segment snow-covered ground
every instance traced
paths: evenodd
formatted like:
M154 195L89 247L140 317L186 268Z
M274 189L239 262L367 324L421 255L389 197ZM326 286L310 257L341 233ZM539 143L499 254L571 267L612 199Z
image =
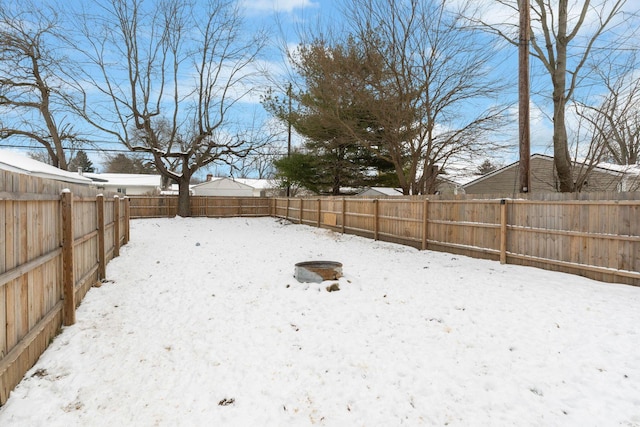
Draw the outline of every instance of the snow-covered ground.
M77 312L77 324L64 329L0 410L0 426L397 426L401 425L640 426L640 288L601 283L570 275L415 249L288 223L273 219L173 219L133 220L130 242L108 266L109 282L90 291ZM344 263L339 292L326 292L326 284L300 284L292 277L296 261L333 260Z

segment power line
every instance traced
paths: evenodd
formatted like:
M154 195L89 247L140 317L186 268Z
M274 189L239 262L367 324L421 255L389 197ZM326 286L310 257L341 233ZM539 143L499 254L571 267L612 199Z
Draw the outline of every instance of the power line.
M135 153L137 154L145 152L136 152L131 150L125 149L92 148L68 147L63 147L62 146L63 150L74 151L96 152L111 153ZM46 147L40 146L28 146L20 145L4 144L0 144L0 148L15 148L27 150L46 150ZM256 153L252 155L269 156L284 156L288 154L285 152L273 152L269 153Z
M68 147L63 147L63 150L67 150L71 151L73 150L89 152L105 152L124 153L128 153L132 150L124 149L118 149L96 148L90 148ZM4 144L0 144L0 148L15 148L27 150L46 150L46 147L42 146L28 146L20 145Z

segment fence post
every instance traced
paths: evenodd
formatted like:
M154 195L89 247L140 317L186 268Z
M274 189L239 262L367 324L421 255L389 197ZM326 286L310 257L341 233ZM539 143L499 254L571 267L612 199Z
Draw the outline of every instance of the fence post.
M423 251L427 249L428 235L428 199L425 198L423 204L423 222L422 239L422 243L421 247Z
M373 200L374 206L374 240L378 240L379 238L379 202L378 198Z
M500 204L500 221L501 219L500 228L500 263L505 265L507 261L506 257L507 237L507 206L506 199L501 199Z
M118 257L120 248L120 198L116 195L114 198L114 214L113 212L114 220L114 257Z
M96 196L97 214L98 243L98 279L101 280L106 278L106 271L105 236L105 221L104 210L105 208L104 195L100 194Z
M288 220L289 218L290 199L288 196L287 198L286 209L285 216L285 220Z
M345 231L346 213L346 200L343 196L342 201L342 218L341 231L344 235Z
M63 324L66 326L73 325L76 320L76 315L75 310L76 306L75 287L74 260L74 241L73 218L73 195L70 190L63 190L61 196L62 218L62 253L63 275Z
M130 238L130 200L127 196L124 200L125 204L124 209L125 218L124 219L124 240L123 244L125 244L125 245L129 242Z
M299 224L302 224L303 222L303 203L304 199L302 198L300 198L300 207L299 220Z
M319 228L321 225L321 200L319 197L317 200L318 205L317 208L317 227Z

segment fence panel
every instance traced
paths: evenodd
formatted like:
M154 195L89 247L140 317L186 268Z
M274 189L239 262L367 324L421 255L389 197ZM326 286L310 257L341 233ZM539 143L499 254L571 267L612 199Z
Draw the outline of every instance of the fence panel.
M22 193L12 200L9 192L4 192L0 198L0 217L5 222L0 229L0 355L0 405L5 402L9 392L21 379L25 371L35 362L57 330L62 320L60 299L62 278L60 240L60 197L36 195ZM28 180L11 179L10 188L30 188Z
M177 216L178 196L130 196L129 201L131 209L131 218L137 218L171 217Z
M348 231L350 233L367 237L373 237L374 233L375 225L374 207L373 202L369 199L342 199L341 208L344 207L344 212L340 221L344 221L344 231Z
M245 217L272 216L272 199L253 197L224 197L190 196L191 217L230 217L241 216ZM129 200L130 218L137 218L172 217L177 216L178 196L130 196ZM286 214L282 206L276 207L282 215Z
M377 234L379 239L412 245L417 247L422 245L422 238L423 234L422 229L424 225L424 203L420 200L388 199L378 199L377 215L373 222L373 228L377 228ZM370 199L363 199L368 201L371 203Z
M96 189L0 171L0 219L5 223L0 228L0 405L4 404L10 392L44 351L63 323L63 300L81 301L88 289L98 281L99 250L98 245L98 199ZM64 247L63 231L69 229L73 258L64 258ZM69 194L71 213L66 215L72 221L67 225L63 224L63 194ZM71 289L74 298L64 297L64 277L72 277ZM121 228L120 239L128 234L128 222L124 221ZM111 245L116 240L112 236Z
M594 279L610 281L614 280L637 285L640 253L640 230L633 225L633 215L637 215L640 203L631 201L530 201L519 200L510 202L509 243L509 261L531 265L546 265L545 268L576 273L577 269Z
M74 210L73 214L74 262L73 261L77 304L80 303L90 288L99 280L98 273L99 260L98 257L98 235L97 212L97 204L95 198L75 198L73 206Z

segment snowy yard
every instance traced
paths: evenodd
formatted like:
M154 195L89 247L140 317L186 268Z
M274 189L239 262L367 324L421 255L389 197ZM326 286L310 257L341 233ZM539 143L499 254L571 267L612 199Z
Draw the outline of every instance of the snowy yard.
M0 426L369 426L430 425L640 426L640 288L601 283L575 276L410 248L270 219L175 219L133 220L130 242L108 266L108 283L89 292L77 313L77 324L64 329L0 410ZM327 292L324 284L300 284L292 277L296 261L331 260L344 263L339 292Z

